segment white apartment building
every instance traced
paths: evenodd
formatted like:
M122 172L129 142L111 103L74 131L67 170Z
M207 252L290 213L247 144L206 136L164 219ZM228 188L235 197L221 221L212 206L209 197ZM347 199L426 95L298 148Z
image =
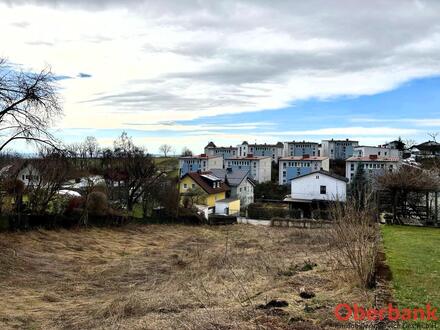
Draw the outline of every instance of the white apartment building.
M179 157L179 176L181 177L186 174L192 172L196 172L198 171L205 172L212 169L222 169L224 162L222 155L214 156L209 156L205 154L200 154L202 155Z
M271 180L272 158L271 156L255 156L248 153L246 157L234 157L225 159L225 168L231 171L244 170L248 170L250 174L251 178L260 183L266 182Z
M350 184L359 167L363 168L366 178L372 179L377 176L382 175L387 172L395 171L399 169L401 164L400 157L380 157L376 155L372 155L365 157L359 157L355 156L351 157L346 160L346 176L349 180Z
M340 140L336 140L333 139L329 140L322 140L320 152L320 156L327 157L332 160L344 160L352 156L353 156L354 148L359 145L358 141L348 140L350 139Z
M353 156L360 157L368 157L371 155L376 155L379 157L401 157L401 152L397 149L390 148L386 147L366 146L359 146L354 148L354 151Z

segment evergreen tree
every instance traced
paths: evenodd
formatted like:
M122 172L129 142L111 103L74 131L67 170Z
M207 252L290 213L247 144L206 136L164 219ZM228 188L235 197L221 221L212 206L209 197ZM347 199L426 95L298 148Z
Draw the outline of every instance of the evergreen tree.
M360 163L357 168L356 172L353 178L350 186L351 196L352 198L360 208L362 208L366 199L367 195L367 191L369 190L369 182L366 176L364 168L364 164Z

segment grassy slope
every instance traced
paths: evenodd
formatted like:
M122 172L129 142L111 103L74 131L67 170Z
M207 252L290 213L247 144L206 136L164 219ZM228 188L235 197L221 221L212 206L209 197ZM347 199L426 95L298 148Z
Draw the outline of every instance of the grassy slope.
M395 291L395 297L400 308L413 307L422 307L427 303L440 308L440 229L403 226L383 226L382 229L387 260L393 274L393 287Z

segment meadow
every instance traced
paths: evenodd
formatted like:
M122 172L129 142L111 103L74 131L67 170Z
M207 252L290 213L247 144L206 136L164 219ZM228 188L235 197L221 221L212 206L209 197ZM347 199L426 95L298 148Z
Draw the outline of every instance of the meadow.
M366 302L373 299L374 291L367 294L353 286L344 269L340 269L333 263L324 231L320 229L308 230L242 225L217 227L170 225L130 225L116 228L93 228L54 231L40 230L18 233L0 233L0 329L305 329L340 328L333 315L333 309L339 302Z

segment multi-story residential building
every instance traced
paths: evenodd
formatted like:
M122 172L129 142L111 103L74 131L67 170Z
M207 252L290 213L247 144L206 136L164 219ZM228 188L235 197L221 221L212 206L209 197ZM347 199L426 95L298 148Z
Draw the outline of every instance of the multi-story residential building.
M321 170L329 171L329 158L327 157L305 155L303 156L292 156L280 158L279 163L279 185L289 184L292 179L296 177Z
M224 158L234 157L238 155L238 149L239 148L230 146L231 147L217 147L212 141L208 143L208 144L204 149L204 153L209 156L221 156Z
M319 151L319 144L315 142L308 142L304 141L300 142L296 141L292 141L290 142L285 142L284 145L284 156L288 157L289 156L302 156L307 155L316 156L320 156Z
M259 183L266 182L271 180L271 176L272 156L255 156L249 153L244 157L234 157L225 159L225 168L232 171L241 170L249 171L251 178Z
M374 155L364 156L360 157L356 156L351 157L346 160L346 176L349 180L351 182L357 171L359 167L363 169L367 178L371 179L375 177L383 174L388 171L390 172L398 170L401 164L400 157L389 157Z
M272 161L277 162L279 158L283 156L284 150L284 145L281 141L276 144L248 144L245 140L243 143L237 146L238 150L238 157L246 157L249 153L255 156L264 157L268 156L271 157Z
M205 154L200 154L202 155L179 157L179 176L181 177L186 174L192 172L202 171L204 172L212 169L223 168L223 156L219 155L220 156L209 156Z
M230 188L228 196L232 198L236 198L240 200L241 207L244 208L250 204L254 202L254 190L255 182L250 176L249 171L245 170L233 170L229 168L227 169L214 169L210 171L213 175L222 179Z
M330 140L322 140L320 156L327 157L332 160L344 160L348 158L353 156L354 148L359 145L358 141L348 140L350 139L342 140L336 140L332 139Z
M354 148L353 156L362 157L368 157L371 155L376 155L379 157L401 157L401 153L398 149L390 148L382 146L377 147L373 146L359 146Z

